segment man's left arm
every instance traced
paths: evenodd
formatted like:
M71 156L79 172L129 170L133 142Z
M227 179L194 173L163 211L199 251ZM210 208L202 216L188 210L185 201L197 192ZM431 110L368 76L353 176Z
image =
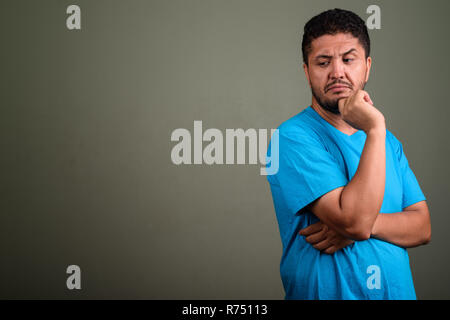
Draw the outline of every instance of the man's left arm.
M379 213L372 229L372 237L378 239L406 248L427 244L431 239L431 227L429 210L425 200L416 203L407 207L401 212L385 214L386 213ZM305 236L305 240L318 250L328 254L332 254L341 249L353 243L354 241L343 236L320 221L299 231L300 236Z
M403 212L391 213L387 214L383 213L379 213L372 228L372 237L378 239L395 244L402 247L408 248L426 244L430 242L431 238L431 228L430 215L426 201L420 201L403 209Z
M394 213L379 213L372 227L371 237L378 239L406 248L419 246L429 243L431 239L431 230L430 215L426 200L422 200L403 208L403 211ZM331 254L353 243L351 239L346 238L320 221L301 230L298 234L305 236L305 240L311 244L315 248L325 253ZM399 164L402 171L402 178L405 187L403 191L403 204L412 203L420 199L425 199L415 176L410 168L401 144L394 136L392 136L397 144L397 153L399 160Z

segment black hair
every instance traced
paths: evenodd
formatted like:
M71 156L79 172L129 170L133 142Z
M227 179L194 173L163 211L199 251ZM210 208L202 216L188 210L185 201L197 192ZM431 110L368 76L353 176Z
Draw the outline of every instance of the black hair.
M329 34L330 35L334 35L338 33L351 33L354 37L358 39L365 51L366 59L370 54L370 40L365 22L356 14L350 11L336 8L334 9L325 11L313 17L305 24L302 42L302 50L303 60L306 65L308 65L308 55L311 50L311 42L318 37Z

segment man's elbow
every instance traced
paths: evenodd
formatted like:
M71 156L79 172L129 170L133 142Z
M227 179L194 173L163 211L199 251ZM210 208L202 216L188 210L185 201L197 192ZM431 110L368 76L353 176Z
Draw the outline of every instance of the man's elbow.
M425 245L430 243L431 241L431 225L428 225L426 228L426 232L425 230L424 235L422 241L422 245Z
M430 243L431 241L431 233L430 235L424 238L422 242L422 245L425 245Z
M425 245L431 242L431 234L432 236L431 227L431 223L430 214L428 210L428 209L424 211L423 215L424 217L423 221L422 234L422 245Z

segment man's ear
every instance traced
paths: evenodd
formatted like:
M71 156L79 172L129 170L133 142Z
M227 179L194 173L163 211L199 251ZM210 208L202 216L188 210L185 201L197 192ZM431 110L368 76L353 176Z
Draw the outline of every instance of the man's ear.
M368 81L371 68L372 60L370 56L366 59L366 77L365 81L367 84L367 80Z
M309 77L308 66L304 63L303 62L303 67L305 74L307 80L310 87L311 89L311 85Z

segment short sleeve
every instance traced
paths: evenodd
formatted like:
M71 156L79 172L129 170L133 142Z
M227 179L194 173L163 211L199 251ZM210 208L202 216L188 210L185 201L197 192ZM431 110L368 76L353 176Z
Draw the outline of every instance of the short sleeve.
M294 214L321 196L339 187L344 186L348 183L348 179L331 153L327 151L319 139L307 134L301 134L289 135L281 131L279 137L279 169L272 182L278 184L286 204L290 212Z
M399 161L399 166L401 174L402 180L403 191L402 202L402 209L421 201L426 200L426 198L422 191L418 182L413 172L410 167L402 146L401 142L396 139L397 147L396 153Z

